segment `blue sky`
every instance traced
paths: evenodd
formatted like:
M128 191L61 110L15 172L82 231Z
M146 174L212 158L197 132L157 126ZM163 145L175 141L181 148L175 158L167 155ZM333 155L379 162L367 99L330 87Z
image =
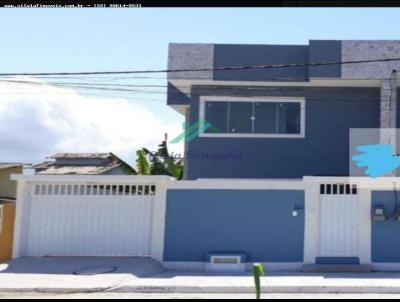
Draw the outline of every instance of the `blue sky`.
M380 9L287 9L267 8L245 9L216 8L212 9L174 8L154 9L0 9L1 51L2 55L1 70L7 72L76 71L87 70L154 69L166 67L167 46L169 42L249 43L261 44L306 44L309 39L399 39L400 10L396 8Z
M272 44L306 44L311 39L400 39L400 9L395 8L373 9L358 9L258 8L233 9L229 8L197 9L191 8L167 8L161 9L145 8L143 9L0 9L0 72L50 72L103 71L155 69L162 69L166 67L168 42L177 42ZM129 101L151 112L162 120L160 132L164 126L174 128L178 132L183 118L165 105L165 95L161 92L157 94L134 94ZM53 151L50 147L44 150L34 151L28 155L18 157L12 150L0 150L0 161L20 160L27 161L35 161ZM130 84L166 84L164 79L130 79ZM34 104L42 101L41 92L37 91L28 101ZM61 151L60 147L73 150L73 146L58 144L54 146L54 151ZM53 124L65 118L60 112L58 117L51 116ZM119 144L114 141L111 145L105 143L98 148L110 148ZM11 130L0 128L0 134ZM48 108L52 104L46 103L43 108ZM29 89L23 97L27 100ZM120 153L128 157L126 150ZM100 99L102 93L96 92ZM39 130L43 128L40 121ZM164 75L153 75L158 78ZM8 94L4 91L1 96ZM41 137L38 131L37 138Z

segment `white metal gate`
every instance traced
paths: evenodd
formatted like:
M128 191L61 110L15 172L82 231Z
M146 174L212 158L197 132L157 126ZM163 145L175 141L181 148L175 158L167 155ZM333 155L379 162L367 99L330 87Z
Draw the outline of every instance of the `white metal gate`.
M152 214L156 186L151 185L143 185L83 184L43 183L32 186L27 248L27 256L150 256Z
M359 209L357 189L356 185L342 184L326 184L321 185L320 206L320 257L358 257L359 249L359 215L358 211Z

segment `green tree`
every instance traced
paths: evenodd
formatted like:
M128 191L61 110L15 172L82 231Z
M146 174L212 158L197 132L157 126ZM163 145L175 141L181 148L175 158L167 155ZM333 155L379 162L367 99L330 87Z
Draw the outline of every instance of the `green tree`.
M145 148L143 148L137 151L137 158L136 162L138 174L141 175L168 175L174 177L179 180L183 178L183 161L172 157L169 152L167 142L167 135L165 135L165 138L158 147L157 151L153 153Z
M149 153L147 152L149 151L144 148L142 149L137 151L136 154L137 154L136 165L137 174L140 175L150 175L150 167L149 163L147 159Z

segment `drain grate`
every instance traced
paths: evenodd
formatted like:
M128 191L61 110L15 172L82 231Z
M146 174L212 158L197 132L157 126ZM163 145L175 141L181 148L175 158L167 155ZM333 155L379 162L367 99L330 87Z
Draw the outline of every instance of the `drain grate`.
M73 273L75 275L89 276L96 275L107 274L115 272L118 268L114 266L109 266L111 267L89 267L78 270Z

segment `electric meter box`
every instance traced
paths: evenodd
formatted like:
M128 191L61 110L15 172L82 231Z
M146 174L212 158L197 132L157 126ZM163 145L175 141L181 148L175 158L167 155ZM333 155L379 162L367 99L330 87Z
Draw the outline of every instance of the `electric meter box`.
M380 222L388 220L386 219L385 210L383 206L375 206L373 207L372 216L372 220L376 222Z

